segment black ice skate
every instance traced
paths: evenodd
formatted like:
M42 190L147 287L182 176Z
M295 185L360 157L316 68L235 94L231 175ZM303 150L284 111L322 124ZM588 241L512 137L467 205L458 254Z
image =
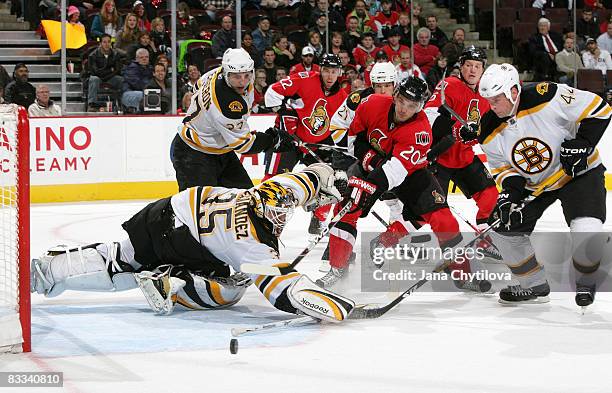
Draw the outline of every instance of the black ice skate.
M586 285L577 283L576 288L576 292L575 301L577 305L583 308L583 313L587 306L591 305L594 301L596 290L595 285Z
M549 302L549 298L550 288L547 282L530 288L524 288L519 285L510 286L501 290L499 294L500 297L499 302L503 304L521 304L544 303Z

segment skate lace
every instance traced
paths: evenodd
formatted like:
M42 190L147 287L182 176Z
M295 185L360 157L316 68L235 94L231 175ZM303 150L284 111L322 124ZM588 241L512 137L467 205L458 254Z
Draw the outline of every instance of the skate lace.
M511 286L510 289L512 293L517 295L520 296L529 296L533 294L533 292L532 290L528 288L526 289L520 286Z

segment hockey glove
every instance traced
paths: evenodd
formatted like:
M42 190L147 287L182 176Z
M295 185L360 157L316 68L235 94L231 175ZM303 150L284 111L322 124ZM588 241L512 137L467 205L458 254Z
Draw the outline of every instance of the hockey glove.
M265 132L265 134L269 135L272 139L271 149L275 152L287 152L295 150L295 145L293 139L285 132L283 132L278 129L274 127L269 127Z
M492 215L493 220L500 219L500 223L507 231L511 231L513 227L515 227L523 222L522 210L523 206L521 195L515 190L502 190L498 197L497 202Z
M459 140L466 144L472 145L477 143L477 139L480 133L480 128L478 124L474 122L470 122L465 126L461 126L453 130L455 135L454 135L456 140Z
M373 196L377 189L376 185L358 177L352 176L348 181L348 185L350 193L349 199L352 201L353 205L352 213L358 210L365 212L369 211L374 204L376 200Z
M592 153L593 149L588 142L582 139L574 139L570 140L566 140L561 144L560 153L560 162L566 174L572 177L576 177L581 172L587 169L588 165L588 156Z
M374 150L370 148L361 160L361 165L362 169L368 173L372 171L384 162L384 157Z

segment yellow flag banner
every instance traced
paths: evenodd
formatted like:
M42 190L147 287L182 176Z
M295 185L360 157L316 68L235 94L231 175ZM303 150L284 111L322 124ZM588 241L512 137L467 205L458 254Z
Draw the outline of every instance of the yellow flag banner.
M87 43L87 39L84 26L81 24L73 25L66 22L66 48L76 49L81 47ZM46 34L51 52L54 53L61 49L61 22L50 20L42 20L41 22Z

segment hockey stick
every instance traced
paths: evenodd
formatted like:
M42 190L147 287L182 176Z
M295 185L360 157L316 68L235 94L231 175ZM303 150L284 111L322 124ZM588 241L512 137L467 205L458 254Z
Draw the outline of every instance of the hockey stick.
M459 115L449 106L446 104L445 95L445 85L444 79L442 82L440 96L441 94L441 106L447 110L451 116L455 117L460 123L462 126L469 127L467 121L465 120Z
M468 220L456 209L451 205L449 205L450 210L452 211L454 215L458 217L470 227L477 234L478 234L482 231L479 229ZM488 245L493 247L498 251L499 251L496 246L487 239L483 239Z
M286 274L292 271L298 263L300 263L308 253L314 249L315 247L345 215L349 212L353 205L351 201L348 201L344 207L332 218L327 227L326 227L310 241L307 247L294 259L292 263L287 266L280 266L282 267L261 265L252 263L245 263L240 266L240 270L245 273L272 276L277 276Z
M246 334L253 333L258 333L275 329L280 328L305 324L314 323L320 323L322 320L309 316L303 316L305 317L294 318L281 321L248 327L240 328L232 328L231 333L233 337L238 337Z
M428 279L423 278L402 293L396 298L386 305L380 306L369 304L356 306L351 312L348 317L350 319L372 319L379 318L393 308L403 300L428 282ZM523 208L534 200L553 184L559 180L564 176L565 172L561 169L552 175L536 190L532 194L535 198L524 203L521 208ZM472 240L463 245L459 245L455 248L466 248L471 246L480 238L499 226L501 219L497 219L488 227L481 232ZM450 259L434 269L433 272L438 273L442 271L451 264Z

